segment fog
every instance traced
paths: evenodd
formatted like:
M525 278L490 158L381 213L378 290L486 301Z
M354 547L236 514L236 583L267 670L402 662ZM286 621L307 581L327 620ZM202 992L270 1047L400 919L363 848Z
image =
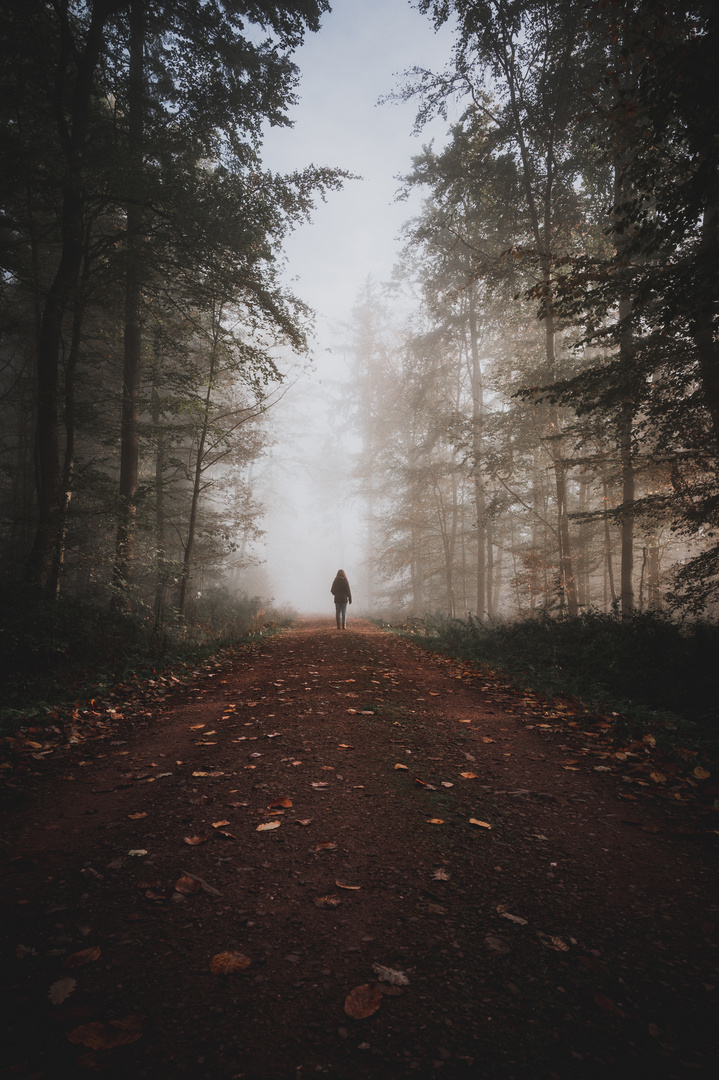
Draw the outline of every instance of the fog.
M361 610L366 605L365 523L353 476L353 456L359 449L358 437L341 414L347 381L346 326L359 290L369 276L380 282L389 281L400 245L399 231L419 200L397 201L398 177L405 174L425 141L443 142L447 124L433 122L418 136L412 134L416 109L411 103L378 103L398 86L398 74L416 65L440 70L450 57L451 35L447 29L435 34L428 20L402 0L335 0L319 34L311 36L294 57L301 71L300 100L292 113L293 129L267 129L264 136L263 162L274 171L291 171L311 163L335 165L357 176L312 213L312 222L297 229L285 246L287 283L316 313L316 334L311 371L298 380L271 413L272 444L260 476L261 497L267 507L264 544L256 553L265 563L275 600L307 613L332 611L331 582L338 567L345 568L353 589L353 610Z

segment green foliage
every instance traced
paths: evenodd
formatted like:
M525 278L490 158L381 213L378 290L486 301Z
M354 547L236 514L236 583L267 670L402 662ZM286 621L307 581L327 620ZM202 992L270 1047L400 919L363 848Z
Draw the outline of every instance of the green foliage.
M625 619L593 611L572 619L543 617L484 626L472 617L468 621L435 616L404 630L415 641L470 662L502 671L515 681L551 696L560 693L573 695L591 709L616 712L638 726L679 728L683 737L693 737L704 744L719 741L719 675L715 661L719 647L719 624L700 621L681 625L660 613L635 613Z
M93 696L116 684L135 681L160 670L196 664L201 657L288 625L295 616L291 611L277 611L258 597L248 598L217 588L196 602L191 621L182 621L158 633L149 615L130 614L72 598L50 601L40 586L10 585L0 591L3 619L0 635L0 680L5 688L0 713L0 732L7 733L28 722L41 726L56 709L74 700Z

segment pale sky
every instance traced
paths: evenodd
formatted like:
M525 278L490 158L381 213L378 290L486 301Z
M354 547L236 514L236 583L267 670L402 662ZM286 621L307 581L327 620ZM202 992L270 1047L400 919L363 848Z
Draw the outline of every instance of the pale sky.
M341 393L346 374L340 353L331 351L338 324L348 320L360 288L369 274L379 281L389 280L400 245L398 234L403 223L419 208L419 202L395 202L399 176L410 171L411 159L433 137L441 142L446 126L438 121L418 138L411 135L416 110L412 104L377 104L398 85L400 72L417 65L441 71L449 58L452 37L447 30L435 35L430 22L405 0L332 0L333 11L324 17L323 26L294 56L301 72L300 101L292 113L295 127L267 132L262 160L274 171L289 172L312 164L337 166L360 176L319 206L310 225L302 226L287 242L288 276L294 292L317 311L315 371L273 411L272 424L277 440L264 473L268 477L265 558L276 601L290 603L300 611L334 613L328 587L339 565L346 569L353 588L354 610L362 607L364 570L361 564L361 506L350 498L351 482L342 471L353 441L330 402Z

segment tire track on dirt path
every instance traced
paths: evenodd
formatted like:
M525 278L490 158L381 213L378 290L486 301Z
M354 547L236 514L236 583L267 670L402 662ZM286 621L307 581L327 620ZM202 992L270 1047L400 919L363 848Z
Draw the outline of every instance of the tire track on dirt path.
M589 1077L634 1075L649 1064L655 1076L694 1076L715 1062L716 867L705 859L715 837L650 834L626 825L627 811L609 777L564 770L558 736L527 728L510 708L521 696L460 680L455 667L357 619L340 633L326 620L308 620L264 643L247 658L175 694L158 721L119 747L97 742L83 767L75 765L7 810L3 935L12 1008L5 1018L6 1053L0 1076L72 1077L100 1069L105 1075L203 1078L392 1077ZM406 986L384 981L376 1013L358 1021L345 1015L344 999L355 986L378 984L377 965L405 976ZM241 953L251 963L234 974L212 974L210 959L223 952ZM53 1005L46 995L66 979L76 983L64 999ZM651 810L632 808L633 820L650 824ZM99 956L71 960L88 947Z

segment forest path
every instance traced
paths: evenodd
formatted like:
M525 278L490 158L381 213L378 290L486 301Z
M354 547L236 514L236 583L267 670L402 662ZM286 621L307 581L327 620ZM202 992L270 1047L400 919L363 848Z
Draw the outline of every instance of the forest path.
M5 813L2 934L11 1005L4 1013L0 1075L42 1080L100 1072L107 1077L286 1080L326 1075L349 1080L362 1077L547 1078L716 1075L717 836L681 828L655 802L626 801L616 780L563 742L568 733L537 726L530 701L495 678L473 676L358 619L343 633L326 620L308 620L249 651L247 659L174 692L140 730L86 744L58 772L15 797ZM213 974L209 962L223 951L243 954L251 963L233 974ZM359 1010L377 1009L363 1020L347 1016L344 1005L350 990L366 985ZM592 750L590 735L577 731L572 745ZM374 964L393 971L380 982Z

